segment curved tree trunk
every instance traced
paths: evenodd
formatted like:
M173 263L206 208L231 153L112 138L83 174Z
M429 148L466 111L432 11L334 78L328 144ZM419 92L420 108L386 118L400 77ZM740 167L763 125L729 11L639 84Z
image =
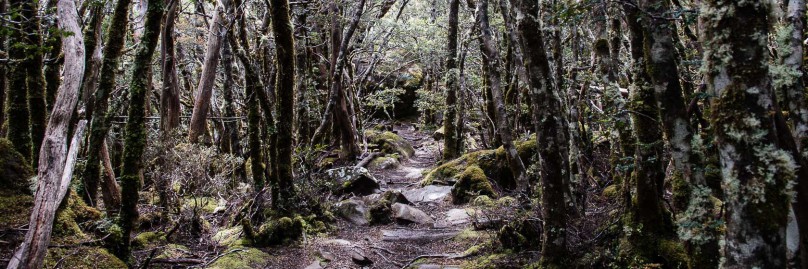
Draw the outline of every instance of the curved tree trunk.
M28 230L22 244L15 252L8 265L8 269L25 268L40 268L45 257L50 240L56 210L67 192L72 174L72 164L69 157L77 155L80 139L85 126L81 122L73 137L73 142L68 151L68 131L73 112L78 100L78 93L83 75L85 64L84 48L81 29L79 25L75 2L71 0L61 0L57 3L59 19L58 26L61 31L73 34L64 36L62 47L65 54L65 66L61 85L48 126L41 150L38 173L38 186Z
M160 96L160 109L161 127L164 132L169 132L180 125L180 91L175 52L174 39L174 26L176 17L178 12L179 0L171 0L165 18L165 23L162 31L161 48L161 56L163 84L162 92Z

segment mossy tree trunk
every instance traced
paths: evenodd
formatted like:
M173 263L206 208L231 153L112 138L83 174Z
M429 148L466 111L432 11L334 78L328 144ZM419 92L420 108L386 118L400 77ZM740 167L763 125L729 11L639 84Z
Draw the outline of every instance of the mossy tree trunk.
M26 47L29 42L25 28L21 26L13 27L13 29L9 35L9 46L8 51L9 59L15 63L10 65L8 76L7 110L6 110L8 129L6 134L16 150L22 155L29 164L32 163L33 153L33 147L30 126L30 115L29 104L27 99L28 93L28 88L26 80L28 66L32 60ZM9 6L10 20L17 22L22 22L30 17L30 13L36 11L25 11L32 9L37 9L33 2L26 0L12 0L8 2Z
M92 206L96 205L97 193L100 177L100 153L102 145L109 131L108 107L110 95L116 86L117 71L124 44L129 17L128 11L131 0L117 0L107 32L107 40L103 50L103 57L99 83L91 101L93 108L87 112L87 116L91 121L86 165L82 174L84 186L81 194L86 203Z
M272 18L272 28L275 39L278 75L276 85L278 118L279 117L287 120L279 120L277 126L277 158L272 161L277 162L278 192L280 197L273 197L274 207L284 212L291 212L295 210L290 203L294 196L293 153L295 143L293 130L295 109L295 47L288 0L270 0L270 11Z
M788 153L778 149L771 115L775 102L769 75L767 41L770 24L771 4L767 2L753 1L728 1L710 0L704 2L700 13L704 28L705 74L709 91L716 97L712 107L713 122L720 159L724 197L726 231L722 256L724 268L784 268L786 264L786 249L785 230L791 198L785 191L789 181L793 179L795 166L794 161Z
M703 154L693 148L694 132L690 124L677 65L677 53L674 45L675 25L664 17L670 14L670 5L668 1L654 0L645 0L641 4L648 14L639 21L636 15L639 11L632 7L627 7L633 15L629 19L635 21L631 23L632 31L637 31L638 24L645 22L642 36L634 37L639 33L632 33L632 49L632 58L640 64L638 72L647 72L646 79L635 76L636 86L644 92L648 86L642 85L650 82L651 89L655 92L663 128L671 150L671 156L678 176L672 180L682 180L681 184L674 181L674 205L676 209L683 210L679 224L680 234L693 235L683 239L688 242L687 247L692 261L690 264L692 268L715 268L718 264L718 229L709 227L716 227L715 217L710 209L714 208L711 198L711 190L706 184ZM635 124L636 130L648 130L643 126ZM640 140L640 145L645 144Z
M145 108L148 97L150 81L147 75L133 76L129 86L129 98L128 117L125 127L124 147L122 161L121 185L122 203L118 224L122 231L122 239L114 249L115 255L128 262L130 254L130 236L134 229L139 215L137 208L140 186L140 171L143 167L142 155L145 150L147 135L145 123ZM149 0L147 8L143 35L136 49L136 53L132 67L132 74L146 74L150 71L150 67L160 33L163 12L165 7L163 0Z
M9 261L8 268L12 269L23 268L40 268L47 252L56 211L69 188L73 165L78 149L84 125L80 124L73 138L73 143L68 147L68 131L75 106L78 101L78 93L83 75L85 65L83 39L75 4L72 0L59 0L57 10L59 18L58 27L62 32L72 33L64 37L62 46L65 53L65 66L63 74L63 78L48 125L40 154L40 167L37 174L39 180L29 225L23 242Z
M562 107L562 92L553 86L550 66L545 48L542 32L542 23L539 17L539 6L536 1L526 0L510 0L516 12L518 31L524 56L524 63L528 76L534 123L537 133L537 142L540 146L539 155L541 162L542 214L544 218L542 256L542 263L550 268L561 267L568 263L570 258L567 246L567 221L568 217L565 194L568 187L564 185L569 176L568 149L568 133Z
M446 60L446 71L448 72L446 78L446 99L445 101L446 109L443 121L444 135L444 147L442 155L443 160L447 161L458 157L460 153L460 142L461 138L457 136L457 126L455 126L458 109L457 93L459 86L459 71L457 67L458 29L459 0L451 0L449 4L447 59Z
M26 19L21 27L25 28L28 51L25 65L26 69L28 96L28 100L30 112L30 123L32 146L32 167L38 167L39 153L45 134L48 118L48 111L46 101L46 90L45 79L43 71L44 67L43 56L44 47L43 46L42 35L40 27L39 1L27 1L27 6L23 12Z
M0 65L0 137L5 137L5 128L6 113L5 106L6 108L7 82L7 65ZM7 43L6 44L8 34L3 34L5 35L0 35L0 51L4 51L8 52ZM0 14L6 14L7 10L6 1L4 0L0 0ZM6 27L4 20L3 22L0 22L0 27Z
M45 67L44 72L46 86L45 93L46 91L45 101L47 108L46 113L52 110L61 79L60 71L63 63L63 58L61 54L61 35L52 31L46 31L50 33L45 42L45 46L49 51L49 58L52 61ZM49 0L47 6L47 15L53 16L56 12L56 7L58 0ZM45 26L55 28L57 23L56 18Z
M500 138L506 154L506 158L510 169L518 185L518 191L523 192L529 192L525 166L519 155L513 142L513 138L511 126L508 122L509 116L505 107L505 103L501 86L501 58L497 47L493 40L488 15L488 0L482 0L477 3L476 18L480 28L481 36L481 46L483 50L483 63L488 66L489 87L491 91L491 98L494 104L494 116L493 121Z

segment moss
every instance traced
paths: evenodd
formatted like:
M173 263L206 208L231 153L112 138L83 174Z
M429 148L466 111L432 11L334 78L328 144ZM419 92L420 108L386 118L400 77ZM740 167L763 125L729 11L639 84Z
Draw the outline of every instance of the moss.
M188 247L182 245L174 244L169 244L165 246L164 246L160 252L160 254L156 256L156 258L173 259L182 258L180 257L186 256L189 251Z
M141 249L153 247L161 244L167 241L165 233L159 232L143 232L134 237L132 244L133 248L137 249Z
M614 198L618 197L619 193L619 189L617 185L613 184L608 186L602 191L602 195L607 198Z
M43 264L43 268L102 268L119 269L128 268L126 264L103 248L97 247L80 247L76 248L49 248Z
M483 234L482 233L471 228L468 228L463 230L452 238L454 241L461 242L468 242L475 241L483 236Z
M33 176L33 170L29 164L24 161L23 155L16 151L10 141L6 139L0 138L0 176L0 189L9 191L14 193L27 194L31 193L29 186L29 178Z
M387 191L381 195L379 199L371 203L368 208L368 221L372 224L387 224L392 222L392 205L395 203L411 204L402 193L393 191Z
M224 251L225 255L221 257L207 267L209 269L242 269L263 268L267 266L271 257L270 255L255 248L232 248Z
M82 240L85 236L80 225L90 224L100 219L101 215L100 211L92 207L87 206L82 199L77 196L74 192L70 192L66 203L61 206L56 214L52 233L55 242L66 243L70 243Z
M457 180L459 175L466 170L468 166L475 165L482 169L487 177L494 179L497 183L504 188L512 188L517 185L508 166L505 154L504 148L501 147L493 150L483 150L467 153L458 158L445 163L430 171L421 182L421 186L436 184L447 185ZM530 136L527 140L515 142L517 151L523 161L528 162L537 152L537 142L534 136Z
M465 269L495 269L502 268L502 264L512 253L496 253L491 255L482 256L472 260L462 263L461 267Z
M195 197L189 198L184 199L183 210L188 210L199 209L206 213L214 213L219 205L219 203L217 199L210 197Z
M540 228L541 226L538 220L527 218L518 219L502 227L498 233L498 238L504 249L509 249L517 251L526 250L534 250L539 249L541 239Z
M690 261L688 254L682 243L674 239L648 238L641 238L635 233L629 233L629 235L620 239L618 245L618 263L625 267L636 268L687 268Z
M33 196L6 192L0 193L0 219L0 227L18 227L27 224L29 221L31 210L34 204Z
M451 191L454 203L457 204L467 203L477 195L485 195L491 197L496 197L496 194L482 169L475 165L467 167L463 173L459 175L459 180L454 186Z
M475 197L471 200L471 204L474 206L485 207L493 207L497 205L496 201L491 198L487 195L480 195Z
M299 239L302 235L304 231L305 221L302 217L298 216L294 217L295 218L283 217L277 219L271 220L261 225L252 243L256 246L272 246L289 244Z
M388 131L380 132L371 129L364 132L368 142L377 145L382 152L388 154L397 154L405 159L412 157L414 155L415 151L410 142L395 133Z
M231 228L220 230L211 237L211 241L220 246L234 246L239 240L240 235L242 235L243 231L243 226L236 226Z

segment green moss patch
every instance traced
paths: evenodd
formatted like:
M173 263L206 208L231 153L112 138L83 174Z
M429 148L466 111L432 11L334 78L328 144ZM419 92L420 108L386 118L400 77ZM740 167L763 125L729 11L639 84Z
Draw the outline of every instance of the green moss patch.
M109 253L106 249L98 247L79 247L77 248L49 248L46 257L44 261L43 268L98 268L121 269L128 268L125 263L113 255Z
M207 267L209 269L241 269L264 268L268 265L268 261L271 257L270 255L255 248L247 248L239 247L237 248L232 248L225 251L226 254L218 259Z
M34 177L33 170L28 163L24 161L23 155L16 151L10 141L0 137L0 176L0 189L9 191L14 193L27 194L31 193L29 186L29 178Z
M469 202L470 200L479 195L483 195L491 197L497 197L487 177L482 169L474 164L465 169L465 171L459 175L459 179L452 189L451 193L455 204L460 204Z
M137 235L132 241L132 246L136 249L141 249L154 247L154 246L163 244L167 241L164 233L160 232L144 232Z
M414 155L415 151L410 142L395 133L388 131L376 131L376 130L365 130L365 135L369 143L375 145L382 152L389 155L397 154L399 156L404 159L410 158Z

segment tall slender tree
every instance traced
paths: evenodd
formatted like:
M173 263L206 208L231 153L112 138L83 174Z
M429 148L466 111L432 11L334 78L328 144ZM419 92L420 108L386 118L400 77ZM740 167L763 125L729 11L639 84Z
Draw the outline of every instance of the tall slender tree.
M275 197L276 207L287 212L294 210L289 202L294 195L293 174L293 161L292 156L294 148L294 136L293 129L295 109L295 50L294 39L288 0L271 0L270 5L270 11L272 18L272 28L275 40L278 76L275 89L277 94L277 106L278 116L287 120L279 120L277 126L277 158L273 161L278 163L277 177L278 181L279 197Z
M447 74L446 79L446 110L443 123L444 133L444 139L443 160L447 161L458 157L460 153L460 139L457 135L457 130L458 126L455 127L457 115L457 94L459 86L458 79L459 75L459 71L457 67L458 35L459 0L450 0L449 7L449 14L447 42L446 69Z
M210 101L215 80L217 67L219 62L221 47L225 30L224 26L225 22L224 13L229 0L218 0L216 9L209 29L205 55L202 70L197 88L196 93L193 111L191 118L189 130L189 139L194 143L198 142L198 138L206 132L207 120L207 115L210 108Z
M6 135L17 151L30 163L33 158L33 146L30 127L30 114L28 97L27 74L28 66L32 64L33 58L27 54L31 53L28 48L30 42L26 27L20 25L12 28L13 29L9 35L9 46L8 53L10 58L15 64L10 65L8 76L7 111L6 109L8 128ZM24 23L35 11L36 7L32 1L22 0L9 0L9 6L10 20L16 22L20 22Z

